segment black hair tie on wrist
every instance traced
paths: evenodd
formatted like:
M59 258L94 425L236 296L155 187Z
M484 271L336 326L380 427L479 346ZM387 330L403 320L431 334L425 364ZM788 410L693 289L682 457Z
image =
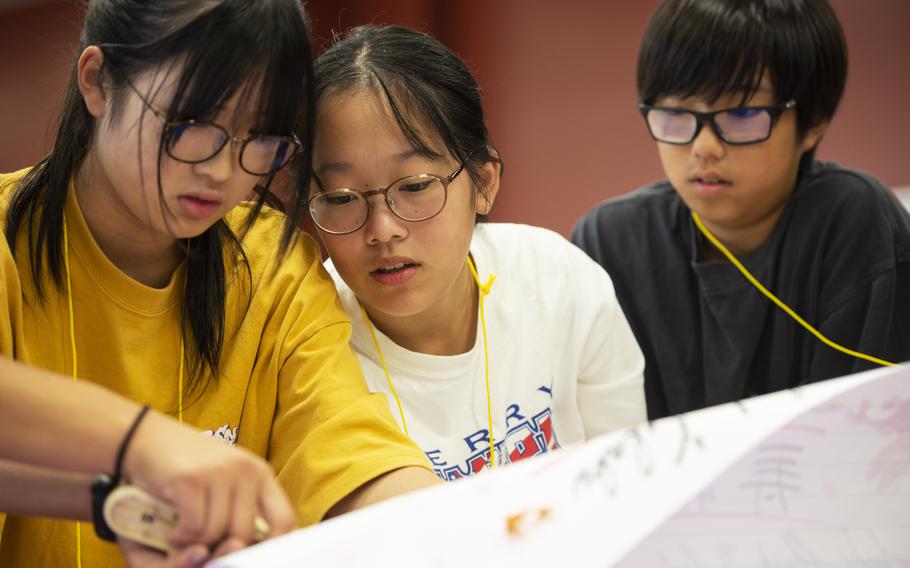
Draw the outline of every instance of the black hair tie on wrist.
M121 476L123 461L130 442L139 425L147 413L150 409L149 405L143 405L121 442L120 446L117 453L113 480L118 483Z
M133 436L144 417L151 408L144 404L124 436L118 449L113 476L105 474L100 474L96 477L91 486L92 506L92 519L96 535L100 538L112 542L116 542L116 535L107 524L103 515L103 509L104 503L109 494L121 483L122 467L126 452Z

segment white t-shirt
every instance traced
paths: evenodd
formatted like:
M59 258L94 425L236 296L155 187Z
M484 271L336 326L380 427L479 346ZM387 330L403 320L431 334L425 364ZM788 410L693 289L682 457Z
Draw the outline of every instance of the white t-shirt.
M497 465L533 456L647 419L643 387L643 356L617 301L610 276L582 251L552 231L527 225L482 223L475 228L470 251L483 284L492 272L496 277L484 306L488 340L495 452ZM452 356L431 355L405 350L375 328L376 336L401 402L410 435L427 454L438 476L449 481L479 472L487 465L489 449L487 399L485 386L483 337L479 314L475 344L469 352ZM328 260L327 265L354 325L351 342L363 367L370 391L386 393L393 415L402 420L355 295Z

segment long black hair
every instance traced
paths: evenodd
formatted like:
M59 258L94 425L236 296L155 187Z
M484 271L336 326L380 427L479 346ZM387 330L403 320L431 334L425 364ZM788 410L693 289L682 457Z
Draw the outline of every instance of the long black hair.
M234 94L258 91L257 110L257 132L296 134L304 146L295 168L307 186L310 175L314 103L312 77L312 57L304 11L299 0L92 0L88 6L76 60L87 46L97 45L105 54L102 70L106 90L109 85L114 119L122 109L125 89L134 76L178 63L182 66L173 99L166 111L168 120L191 118L209 121ZM6 239L13 250L20 232L26 232L31 273L39 298L46 297L42 281L46 270L59 290L63 288L63 227L65 202L70 183L92 147L95 122L84 103L77 84L77 71L75 63L65 94L62 113L53 150L21 180L12 198L7 218ZM187 393L202 392L212 379L217 381L225 328L227 275L236 271L225 263L241 263L250 271L238 237L222 219L187 244L186 284L181 327L190 358ZM306 195L295 191L288 201L288 218L278 246L282 253L298 235L293 222L304 206ZM240 233L251 227L265 201L270 199L271 175L257 189L258 198ZM165 131L158 146L158 170L165 158ZM163 192L159 175L158 192L163 205Z
M758 89L763 75L767 73L773 84L776 102L780 103L792 99L796 101L797 133L801 138L811 128L833 117L843 93L847 74L847 49L841 26L827 0L664 0L653 15L644 35L638 58L637 81L640 101L653 105L656 99L667 96L704 96L711 102L726 94L737 94L746 102ZM803 161L811 160L814 149L803 155Z
M494 151L484 117L481 91L474 77L462 59L438 40L427 34L404 27L365 25L351 29L315 61L315 84L317 105L322 104L329 94L345 93L375 89L386 98L397 123L414 148L428 158L442 157L420 133L429 130L438 134L449 152L458 162L467 161L466 170L482 193L485 184L479 174L479 167L490 162L502 163L498 153Z

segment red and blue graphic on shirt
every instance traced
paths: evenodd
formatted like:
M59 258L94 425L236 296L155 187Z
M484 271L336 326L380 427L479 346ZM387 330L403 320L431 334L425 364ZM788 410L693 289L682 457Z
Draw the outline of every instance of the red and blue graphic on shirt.
M508 407L506 416L507 434L503 440L496 440L495 446L496 466L506 464L551 451L560 447L552 426L551 409L547 407L531 416L523 415L518 404L513 404ZM485 427L463 438L471 453L464 463L454 464L446 462L440 450L433 450L425 452L434 468L435 473L444 480L450 481L476 474L486 468L489 460L489 431Z

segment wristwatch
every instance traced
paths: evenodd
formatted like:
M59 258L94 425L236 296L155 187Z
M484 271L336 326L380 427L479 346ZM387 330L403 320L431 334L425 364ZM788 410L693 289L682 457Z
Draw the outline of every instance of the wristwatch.
M104 505L107 498L114 489L119 485L119 481L106 474L99 474L93 481L91 485L92 519L95 532L98 537L104 540L112 542L116 542L116 535L107 523L104 517Z

